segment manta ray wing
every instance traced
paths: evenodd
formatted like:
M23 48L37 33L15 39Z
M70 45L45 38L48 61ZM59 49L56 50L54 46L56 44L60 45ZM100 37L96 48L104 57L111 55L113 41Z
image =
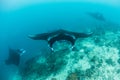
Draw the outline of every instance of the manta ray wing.
M56 30L58 31L54 31L49 33L44 33L32 35L28 35L28 37L34 40L49 40L47 39L57 34L63 33L63 30Z

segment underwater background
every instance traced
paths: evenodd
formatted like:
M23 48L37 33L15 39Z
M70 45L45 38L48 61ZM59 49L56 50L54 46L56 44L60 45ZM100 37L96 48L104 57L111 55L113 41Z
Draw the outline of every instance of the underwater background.
M40 33L49 32L60 29L64 29L77 32L89 32L87 31L92 30L96 29L99 33L100 30L95 28L102 25L102 28L107 29L113 31L118 31L120 27L120 6L111 3L111 4L104 3L94 2L89 1L87 2L73 2L75 1L68 2L70 1L62 2L56 2L52 1L52 2L47 1L49 2L36 3L20 7L13 9L4 9L4 3L0 3L1 7L0 5L0 80L12 80L12 77L18 72L19 68L15 66L11 65L9 66L5 65L4 61L8 56L9 55L8 51L8 47L11 47L15 49L20 48L22 48L26 50L26 52L21 58L21 62L20 67L23 66L26 61L38 55L47 55L45 54L50 52L48 45L45 41L34 41L28 38L28 35L31 34L35 34ZM99 12L103 14L106 20L107 21L101 21L94 18L93 18L86 13L89 12ZM45 80L43 79L34 79L35 80ZM68 80L75 80L73 79L65 79ZM57 80L61 80L63 79L59 79ZM28 79L24 79L27 80L29 80ZM30 80L34 80L32 79L30 79ZM17 80L19 79L14 79ZM55 80L57 79L52 79Z

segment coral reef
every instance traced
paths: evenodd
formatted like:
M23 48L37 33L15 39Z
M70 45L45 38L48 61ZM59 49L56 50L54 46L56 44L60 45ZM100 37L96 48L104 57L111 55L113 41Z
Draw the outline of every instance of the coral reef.
M19 75L17 75L15 76L20 78L17 79L17 77L16 80L119 80L120 78L120 42L119 37L120 39L120 33L119 31L117 32L103 31L102 33L98 34L98 33L88 38L83 39L79 39L77 40L75 45L74 50L69 49L69 47L66 48L67 43L61 44L65 46L62 50L62 47L57 42L54 46L54 48L56 48L55 52L50 53L47 57L43 57L39 56L33 58L26 62L26 65L22 70Z

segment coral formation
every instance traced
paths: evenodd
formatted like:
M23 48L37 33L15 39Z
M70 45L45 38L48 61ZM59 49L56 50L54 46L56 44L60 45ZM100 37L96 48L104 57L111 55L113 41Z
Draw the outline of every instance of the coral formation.
M66 79L67 80L79 80L79 78L77 74L78 73L72 73L68 75Z
M52 78L51 80L58 80L56 78Z

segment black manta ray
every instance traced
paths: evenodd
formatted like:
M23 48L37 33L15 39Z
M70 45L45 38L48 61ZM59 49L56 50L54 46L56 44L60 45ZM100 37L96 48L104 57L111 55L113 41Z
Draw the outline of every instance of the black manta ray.
M45 33L33 35L29 35L29 39L30 38L34 40L46 40L51 48L52 48L52 46L56 41L65 40L71 42L72 45L74 45L77 38L83 38L88 37L92 35L92 33L87 34L85 33L81 33L69 31L61 29L48 33Z
M25 50L24 49L20 49L16 50L9 48L9 55L7 60L5 60L5 64L7 65L11 65L12 64L18 66L20 63L20 58L23 53L25 53Z

